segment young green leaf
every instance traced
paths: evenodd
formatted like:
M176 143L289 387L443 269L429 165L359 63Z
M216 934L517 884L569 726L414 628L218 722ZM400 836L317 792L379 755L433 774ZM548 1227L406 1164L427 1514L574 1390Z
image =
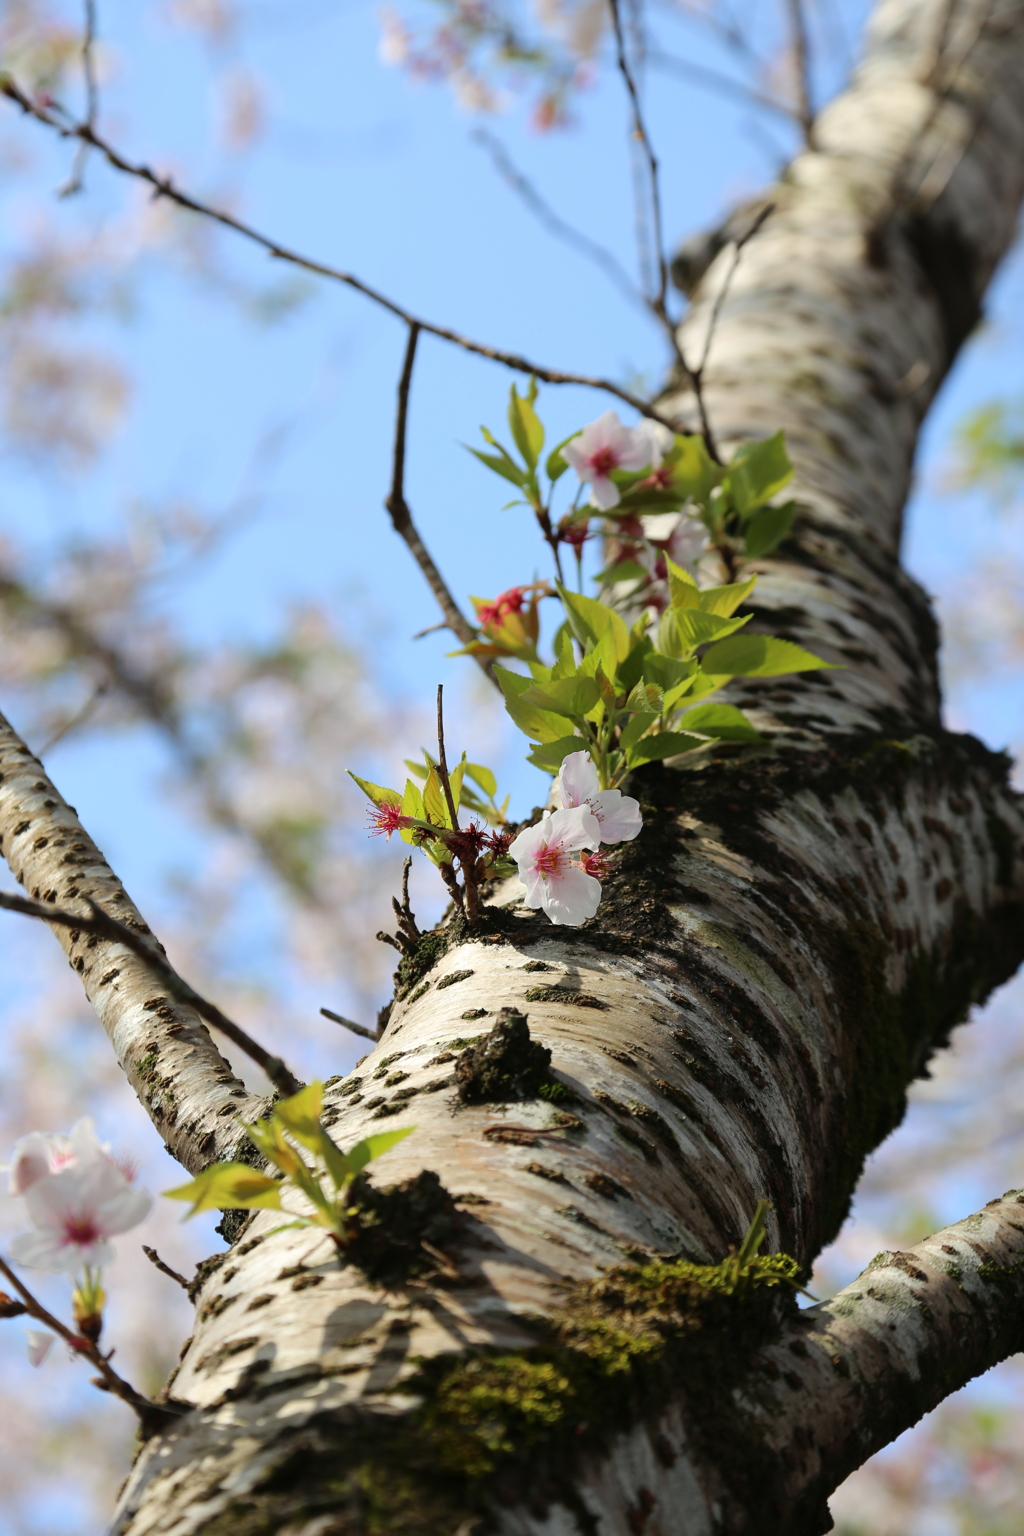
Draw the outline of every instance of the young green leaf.
M521 489L529 483L529 476L502 448L500 456L488 454L474 448L469 448L470 452L487 467Z
M776 548L791 530L795 515L795 502L789 501L779 506L766 506L754 513L744 530L744 550L746 558L753 559L766 555Z
M534 746L526 760L541 769L553 774L557 773L565 757L573 752L585 749L588 744L580 735L569 735L549 743Z
M530 395L520 396L513 383L510 390L510 399L508 409L508 421L515 442L529 470L535 471L544 442L544 429L534 409Z
M522 695L532 686L529 679L500 666L495 666L494 673L503 692L506 710L517 726L534 742L546 743L556 741L565 734L565 719L556 714L536 708L523 702Z
M701 610L726 618L731 617L739 606L747 599L757 582L757 576L753 575L747 581L702 590L699 595L699 605Z
M778 638L758 635L735 635L713 646L702 658L702 667L706 673L719 677L738 675L749 676L774 676L829 667L832 665L795 644Z
M629 632L623 620L615 610L597 600L570 591L557 583L557 590L565 608L569 624L580 644L588 648L595 646L606 633L610 631L616 661L624 660L631 648Z
M441 786L436 767L432 766L428 774L423 793L423 801L427 819L440 828L449 828L451 823L446 800Z
M792 477L793 469L785 446L784 433L780 431L767 439L746 444L737 451L730 463L726 482L734 505L742 518L748 517L786 485Z
M670 599L672 607L693 608L700 606L700 595L695 581L687 570L666 556L666 563L670 594Z
M318 1150L320 1139L320 1119L323 1103L323 1083L315 1080L295 1094L278 1102L274 1107L270 1118L279 1124L302 1145L313 1151Z
M543 686L533 685L522 694L522 703L570 719L582 718L595 706L601 696L599 686L595 678L578 674L573 677L550 681Z
M661 760L693 750L706 744L700 737L676 732L663 732L644 737L628 751L629 766L638 766L644 763Z
M410 1126L376 1134L362 1140L350 1149L347 1155L347 1160L357 1174L372 1161L378 1158L413 1132L417 1127Z
M696 647L731 634L748 622L752 615L736 618L725 619L697 608L670 608L662 614L657 633L659 650L668 655L681 658L690 656Z
M662 691L657 685L638 682L630 692L626 700L625 708L632 713L661 716L664 706L664 697Z
M263 1208L280 1209L281 1182L258 1172L244 1163L233 1162L211 1165L189 1183L163 1192L166 1197L192 1202L192 1207L185 1219L206 1210L249 1209Z
M375 806L386 804L400 805L402 797L394 790L374 784L347 770L348 774Z
M548 478L553 485L569 467L568 462L562 455L561 451L579 432L574 432L561 441L549 454L546 461L545 467Z
M763 739L739 708L722 704L705 704L686 711L675 724L680 728L723 740L756 742Z
M697 435L689 436L677 435L674 447L664 460L671 465L673 488L683 499L690 498L701 506L707 506L713 488L723 479L724 470L710 459L703 436Z
M492 770L483 765L466 763L466 772L468 777L480 787L492 801L497 791L497 782L496 777Z

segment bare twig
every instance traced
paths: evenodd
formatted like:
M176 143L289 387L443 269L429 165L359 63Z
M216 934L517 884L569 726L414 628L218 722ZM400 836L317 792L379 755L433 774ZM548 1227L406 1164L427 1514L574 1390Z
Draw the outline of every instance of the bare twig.
M96 0L84 0L84 28L82 46L82 60L86 102L85 123L91 131L95 129L99 102L94 57L94 46L96 38ZM81 190L90 145L82 138L77 147L69 179L60 190L59 197L71 196Z
M270 1054L218 1008L198 994L173 968L154 939L144 937L108 914L91 898L83 897L91 911L91 916L73 913L27 898L0 892L0 908L28 915L53 924L96 934L122 944L145 961L159 976L162 983L182 1002L190 1006L210 1025L222 1033L259 1065L280 1093L285 1096L296 1093L302 1085L291 1073L280 1057Z
M471 136L473 140L487 150L498 172L543 227L556 238L577 251L598 266L627 299L648 311L649 304L615 256L598 242L569 224L552 208L515 164L500 140L486 129L475 129Z
M100 1373L94 1384L118 1397L135 1411L145 1428L151 1429L162 1421L178 1417L191 1410L192 1404L154 1401L140 1394L109 1365L109 1356L103 1355L97 1344L70 1329L44 1307L22 1283L12 1269L0 1257L0 1271L14 1287L23 1300L27 1314L42 1323L70 1346L73 1351L88 1360Z
M156 197L164 197L178 206L226 227L267 251L270 256L321 277L347 285L407 324L477 355L550 384L575 384L593 388L622 400L643 415L671 427L672 423L657 408L607 379L544 367L516 353L475 341L450 328L424 321L350 272L305 256L269 237L239 219L180 190L168 176L161 176L146 164L129 160L86 123L66 120L30 97L8 73L0 76L0 90L26 114L66 139L78 139L94 147L113 169L147 183Z
M151 1263L161 1272L176 1282L187 1291L189 1286L188 1280L165 1263L154 1248L143 1244L142 1250Z
M438 762L437 767L438 775L445 798L453 831L459 831L459 825L457 810L455 806L446 759L443 720L443 685L439 684L437 688L436 708L437 717Z
M813 137L814 114L810 80L810 56L808 35L802 0L787 0L787 6L795 72L795 83L798 119L802 127L806 144L810 147Z
M719 71L657 50L651 50L647 55L648 64L652 68L691 82L698 86L784 118L791 122L800 120L799 114L791 106L766 93L762 92Z
M649 187L651 238L656 268L656 288L649 301L656 314L664 316L668 285L668 266L665 260L658 162L646 126L636 83L627 55L620 8L620 0L609 0L615 40L617 65L625 85L632 111L634 136L642 147L647 167Z
M774 203L769 203L759 211L744 234L735 242L733 254L727 274L716 295L709 318L701 359L696 371L696 377L702 381L710 352L711 344L724 302L730 288L744 248L763 225L775 208Z
M465 646L477 640L477 634L461 611L415 526L404 493L404 484L409 396L418 340L421 328L417 321L409 321L408 338L398 387L391 487L384 504L395 530L407 545L425 577L445 617L445 624ZM481 668L495 681L488 665L480 658Z
M319 1011L321 1015L342 1026L358 1036L374 1041L378 1038L376 1032L354 1022L325 1007L321 1007Z

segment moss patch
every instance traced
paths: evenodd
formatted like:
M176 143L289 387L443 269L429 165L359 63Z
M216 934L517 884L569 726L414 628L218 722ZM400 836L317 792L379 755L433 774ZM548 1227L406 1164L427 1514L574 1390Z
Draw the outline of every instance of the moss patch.
M531 1040L527 1017L510 1008L502 1008L493 1029L459 1057L455 1070L458 1100L465 1105L519 1101L537 1097L549 1078L550 1050Z
M343 1251L345 1260L358 1266L371 1283L389 1287L438 1271L438 1259L423 1244L440 1249L456 1235L459 1217L451 1196L433 1170L424 1170L415 1177L380 1190L361 1177L353 1187L354 1231Z

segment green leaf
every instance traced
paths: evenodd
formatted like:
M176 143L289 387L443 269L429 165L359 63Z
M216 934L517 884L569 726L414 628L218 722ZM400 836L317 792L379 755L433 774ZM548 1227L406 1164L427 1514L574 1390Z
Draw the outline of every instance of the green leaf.
M621 750L628 756L645 732L651 729L655 722L654 717L648 714L637 712L621 730L619 745Z
M350 776L372 802L376 806L387 804L400 805L402 797L394 790L374 784L347 770Z
M736 635L714 646L702 657L702 666L705 672L718 676L774 676L829 667L827 662L791 642L777 638L758 635Z
M618 562L599 573L595 580L603 584L608 585L628 581L641 580L646 581L650 574L644 567L634 560L626 559Z
M744 582L705 589L699 595L699 605L701 610L726 618L731 617L735 611L746 599L756 584L758 578L756 574Z
M421 790L412 781L407 779L405 789L401 803L402 814L421 821L427 819ZM399 834L402 840L408 844L414 845L414 828L401 828ZM423 766L422 775L425 779L429 770ZM412 764L414 768L418 769L419 765Z
M724 470L710 459L703 437L699 435L687 436L677 435L675 445L665 459L672 467L673 490L684 498L691 498L702 506L707 505L712 489L723 479Z
M280 1209L281 1182L258 1172L246 1164L233 1162L214 1164L189 1183L163 1192L166 1197L193 1202L186 1219L204 1210L250 1209L261 1208Z
M529 474L517 465L513 459L502 449L502 456L488 454L474 448L469 448L470 452L487 467L521 489L529 483Z
M616 611L600 601L571 591L557 583L557 589L566 611L568 620L574 634L581 644L589 648L595 646L606 633L610 631L616 662L623 660L631 650L629 632L623 620Z
M697 608L682 609L673 607L663 614L658 627L658 646L661 651L671 656L683 657L691 654L696 647L731 634L748 622L752 615L736 618L724 618Z
M410 1126L376 1134L362 1140L350 1149L346 1156L348 1162L357 1173L412 1133L417 1127Z
M449 783L455 808L457 813L460 806L463 780L466 770L466 756L464 751L461 758L454 769L449 772Z
M520 396L513 383L510 390L510 398L508 410L508 421L515 442L521 453L526 464L531 471L535 470L545 439L544 428L535 412L530 395Z
M584 750L588 744L584 738L578 735L560 737L557 741L533 747L526 760L541 769L553 774L557 772L566 756L575 751Z
M757 742L763 739L739 708L722 704L704 704L689 710L675 723L680 728L724 740Z
M421 780L426 779L432 759L428 759L424 764L413 760L404 760L404 765Z
M582 718L595 706L602 694L595 678L578 674L574 677L552 680L542 686L532 685L522 694L522 702L541 710L550 712L568 719Z
M767 439L746 444L737 451L730 463L726 482L733 504L742 517L746 518L781 490L792 479L793 469L785 446L784 433L780 431Z
M666 556L666 564L668 576L671 603L673 607L692 608L700 606L700 595L695 581L688 571Z
M466 763L466 772L469 778L477 784L492 801L497 791L497 781L494 772L483 765Z
M651 650L643 659L643 677L646 682L652 683L661 688L666 693L680 683L693 677L698 668L697 662L691 659L684 661Z
M523 702L522 696L531 686L530 680L496 664L494 671L504 696L506 710L519 728L534 742L546 743L555 741L565 735L565 720L559 715L544 711Z
M752 559L767 555L787 536L793 525L795 514L795 502L790 501L778 506L766 506L755 513L745 527L744 534L745 556Z
M639 713L649 715L661 715L663 708L663 692L656 684L647 684L640 682L633 687L626 700L625 708L632 713Z
M301 1144L314 1151L318 1150L320 1141L320 1119L323 1103L323 1083L315 1080L295 1094L278 1102L274 1107L270 1119L276 1121Z
M645 737L636 744L628 753L630 765L637 766L647 762L656 761L690 751L706 744L700 737L677 732L662 732L657 734Z
M617 680L621 691L629 692L644 674L645 658L654 653L652 642L645 633L635 644L624 661L620 663L617 672Z
M446 828L450 826L450 819L446 799L441 787L436 767L431 767L423 791L424 807L427 819L437 826Z

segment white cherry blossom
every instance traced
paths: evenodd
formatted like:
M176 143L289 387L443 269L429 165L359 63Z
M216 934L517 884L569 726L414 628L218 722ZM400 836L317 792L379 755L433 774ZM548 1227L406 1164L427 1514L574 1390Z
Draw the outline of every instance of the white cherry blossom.
M520 879L526 891L526 905L535 909L542 908L554 924L578 926L595 914L601 898L601 883L584 871L572 856L588 849L596 849L600 841L599 825L587 806L555 811L519 834L510 846L509 853L516 860Z
M19 1141L11 1169L12 1192L24 1195L27 1214L36 1230L14 1238L10 1252L19 1263L58 1272L76 1273L84 1269L97 1269L112 1260L114 1250L108 1239L137 1225L146 1217L152 1203L149 1193L134 1186L130 1171L115 1161L97 1140L91 1119L79 1120L69 1137L33 1133Z
M55 1335L49 1332L25 1329L27 1351L30 1364L35 1367L41 1366L49 1354L55 1342Z
M590 503L605 512L619 504L621 494L609 476L613 470L639 471L650 463L655 446L645 427L633 429L622 424L615 411L610 409L561 448L562 455L582 481L591 485Z
M600 790L597 772L588 751L577 751L564 759L556 781L556 790L563 809L585 806L591 811L599 826L601 844L612 844L634 840L643 826L638 800L624 795L618 789Z

